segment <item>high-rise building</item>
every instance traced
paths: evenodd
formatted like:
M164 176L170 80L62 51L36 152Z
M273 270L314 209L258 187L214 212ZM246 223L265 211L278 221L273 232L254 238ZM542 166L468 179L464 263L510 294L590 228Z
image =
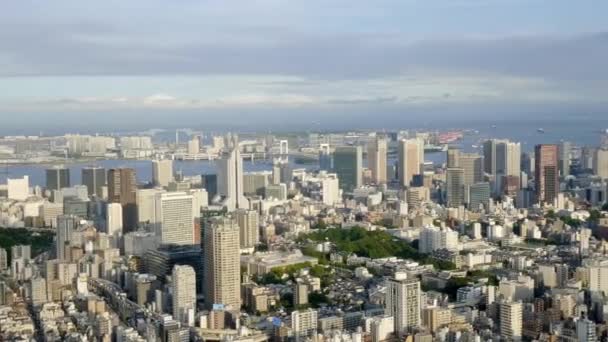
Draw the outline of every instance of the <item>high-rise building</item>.
M237 138L235 136L231 149L224 154L218 162L217 186L218 194L222 196L222 204L230 211L241 208L248 208L248 199L244 196L243 181L243 165Z
M188 323L192 324L194 322L189 322L191 317L193 319L196 312L196 275L194 270L191 266L185 265L174 265L172 273L172 283L173 293L172 298L173 318L183 323Z
M564 177L570 175L570 171L572 152L572 147L571 143L567 141L562 141L559 146L559 171L561 176Z
M318 321L318 314L316 310L312 309L306 309L308 310L293 311L291 315L292 330L295 336L295 341L303 341L310 337L315 336L317 331Z
M8 255L6 249L2 248L0 248L0 273L8 268Z
M240 232L239 234L240 246L241 249L253 249L255 245L259 243L259 216L258 212L253 210L239 209L236 213L236 217Z
M558 163L558 149L556 145L544 144L535 146L535 176L536 198L537 202L553 204L553 202L559 192Z
M329 144L320 144L319 151L319 166L320 170L329 171L333 169L332 156Z
M150 189L137 189L136 195L136 199L138 212L138 221L142 223L153 223L155 219L155 207L156 195L165 191L165 190L157 188Z
M115 236L122 235L123 225L122 205L119 203L108 203L106 210L106 232L108 235Z
M520 143L511 142L507 140L491 139L483 143L484 163L484 171L489 174L495 176L505 176L510 175L515 176L519 176L521 168L521 147Z
M195 135L188 141L188 145L187 150L188 154L196 154L200 153L200 137L199 135Z
M45 303L48 301L47 296L47 283L45 278L41 277L37 277L30 280L29 293L31 301L33 306L37 306Z
M368 146L368 167L371 171L372 175L372 181L376 184L381 184L386 183L387 171L387 156L388 146L386 138L376 137L375 140L371 141Z
M191 245L195 243L193 208L193 197L183 192L166 192L164 193L157 193L155 199L155 216L154 223L156 234L162 244L187 245Z
M385 313L390 316L394 316L394 330L396 334L401 335L405 333L410 332L414 329L420 326L421 320L420 282L416 279L407 279L406 273L397 272L394 277L387 280L387 284L385 304Z
M107 180L106 169L101 167L96 167L92 166L82 168L81 172L82 184L86 186L89 195L92 196L102 197L104 192L103 189L107 184Z
M608 179L608 148L600 148L595 151L595 154L593 160L593 168L594 174L604 179Z
M7 178L7 195L8 199L20 201L26 200L29 196L29 177L26 175L19 179L15 179Z
M598 341L595 322L583 317L576 320L576 327L577 341L582 342L596 342Z
M57 224L56 247L56 258L60 260L69 260L69 254L66 249L69 247L73 232L76 231L80 220L78 217L70 215L62 215L57 217Z
M120 203L123 207L123 230L126 232L134 230L137 226L138 220L137 201L137 190L136 173L134 169L130 168L120 168L118 169L110 169L108 172L108 201L114 203Z
M161 187L167 187L170 182L174 180L173 171L173 161L169 159L162 160L152 160L153 180L153 185Z
M349 192L354 190L362 185L362 150L361 146L346 146L342 147L337 147L334 152L333 162L335 171L338 176L340 188Z
M208 195L211 200L217 195L217 175L215 174L203 174L201 177L201 187L205 189L207 191Z
M483 157L478 154L474 153L460 153L458 157L458 167L464 169L464 180L463 185L469 186L479 182L483 182Z
M222 304L238 310L241 304L240 293L240 252L239 229L238 225L233 218L220 216L216 216L211 218L205 222L204 227L203 243L204 247L204 280L205 304L208 309L212 308L214 304Z
M500 333L501 337L511 341L517 341L521 340L522 336L523 324L523 306L522 302L505 302L500 304Z
M446 203L448 207L456 208L463 204L465 199L464 192L464 169L460 168L448 168L446 171Z
M63 188L70 187L70 170L63 167L57 166L52 168L46 169L46 190L60 190Z
M449 168L456 168L461 166L459 166L460 154L460 149L454 146L449 146L447 152L447 163L446 167Z
M158 248L150 249L145 252L143 259L146 272L155 276L162 282L167 281L167 276L171 275L174 265L189 265L195 270L197 281L198 293L202 293L203 279L203 253L200 245L165 245Z
M398 169L400 185L403 187L409 186L414 176L421 174L421 166L424 161L420 159L421 140L415 139L404 139L399 141L398 160Z
M433 226L425 227L420 231L419 246L419 253L429 254L434 251L442 249L455 250L458 248L458 232L455 231L449 228L440 228Z
M486 182L480 182L469 186L468 188L469 194L469 209L472 211L479 211L482 206L487 211L489 208L490 197L491 193L490 184Z

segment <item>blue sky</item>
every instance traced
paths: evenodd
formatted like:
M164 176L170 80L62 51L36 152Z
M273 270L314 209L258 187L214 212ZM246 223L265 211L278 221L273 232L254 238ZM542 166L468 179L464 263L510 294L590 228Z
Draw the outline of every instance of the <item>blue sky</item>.
M292 1L270 0L232 1L185 0L171 1L142 0L101 2L10 0L0 5L0 118L17 127L28 123L14 118L15 112L44 121L52 113L55 121L74 113L95 118L102 113L121 113L138 121L148 112L156 112L154 124L163 124L163 113L198 112L201 121L224 112L242 112L242 118L251 118L248 113L321 113L346 115L364 108L369 111L405 115L441 108L445 115L467 112L468 108L489 111L512 107L513 111L583 107L604 108L608 86L608 40L608 1L516 0L384 0L366 1L324 0Z

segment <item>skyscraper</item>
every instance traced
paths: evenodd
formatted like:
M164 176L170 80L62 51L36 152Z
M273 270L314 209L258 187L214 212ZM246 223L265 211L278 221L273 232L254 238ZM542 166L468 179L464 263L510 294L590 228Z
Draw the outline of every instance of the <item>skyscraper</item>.
M338 175L340 188L346 191L352 191L362 185L362 150L361 146L345 146L343 147L337 147L334 152L334 156L333 160L334 164L334 169L337 175Z
M162 160L152 160L153 176L153 183L155 186L164 187L168 186L170 182L174 180L173 171L173 161L168 159Z
M572 148L571 143L567 141L562 141L559 146L559 171L561 176L564 177L570 175L571 158Z
M460 168L448 168L446 171L446 203L448 207L456 208L463 204L465 199L464 192L464 169Z
M187 245L191 245L195 243L194 229L193 204L193 196L182 192L169 192L165 193L157 193L155 199L155 216L154 223L156 234L162 244Z
M536 198L537 202L553 204L554 199L556 198L559 191L558 166L558 149L556 145L542 144L535 147L535 172Z
M86 186L88 191L89 196L93 196L102 197L103 193L103 187L107 185L107 179L106 172L105 168L92 166L90 167L84 167L81 171L82 180L82 184Z
M479 154L473 153L460 153L458 157L458 167L464 169L464 185L469 186L479 182L483 182L483 158Z
M62 215L57 217L57 224L56 247L56 258L60 260L69 260L69 253L67 252L67 248L71 241L73 232L77 229L79 222L79 218L75 216L69 215Z
M120 168L118 169L110 169L108 172L108 201L114 203L120 203L123 207L123 230L126 232L133 230L137 227L138 220L137 201L136 203L137 195L136 173L134 169L128 168Z
M491 193L490 184L486 182L480 182L471 185L468 187L469 195L469 209L472 211L479 211L481 204L486 211L489 206L489 202Z
M173 315L174 319L183 323L190 323L189 318L194 319L194 315L196 312L196 275L194 270L191 266L185 265L174 265L172 273L172 280L173 294L172 299Z
M417 139L404 139L399 141L399 160L398 169L400 185L403 187L409 186L414 176L421 174L421 166L423 162L420 158L420 147L421 141Z
M449 146L447 152L447 168L450 168L459 167L460 152L459 148L453 146Z
M217 175L215 174L205 174L201 175L201 185L207 192L211 201L217 194Z
M222 204L230 211L240 208L248 208L248 199L244 196L243 181L243 172L242 159L237 138L235 137L233 141L233 145L230 150L226 152L218 162L218 167L217 182L218 194L222 196Z
M253 249L258 242L259 244L259 216L258 212L253 210L239 209L236 213L236 217L240 232L239 234L240 246L241 249Z
M522 336L523 320L523 306L522 302L505 302L500 304L500 333L501 337L513 341L517 341L521 340Z
M521 147L520 143L515 143L508 140L491 139L483 143L484 171L489 174L495 176L505 176L510 175L519 177L521 168Z
M387 280L387 284L385 304L385 313L390 316L394 316L394 330L397 335L401 335L412 330L420 325L421 306L420 297L420 282L416 279L407 279L406 273L397 272L394 277Z
M381 184L386 183L387 173L387 139L380 137L376 137L373 141L369 143L368 148L368 166L372 173L372 181L376 184Z
M594 174L604 179L608 179L608 148L598 148L595 153L593 160L593 170Z
M107 234L113 236L122 235L123 225L122 205L119 203L108 203L106 211L106 230Z
M217 216L211 218L205 222L204 229L204 281L205 305L207 309L213 308L213 304L223 304L227 306L231 306L238 310L240 307L240 255L239 228L235 220L229 217Z
M70 187L70 170L63 167L57 166L52 168L46 169L46 186L47 190L60 190L66 187Z

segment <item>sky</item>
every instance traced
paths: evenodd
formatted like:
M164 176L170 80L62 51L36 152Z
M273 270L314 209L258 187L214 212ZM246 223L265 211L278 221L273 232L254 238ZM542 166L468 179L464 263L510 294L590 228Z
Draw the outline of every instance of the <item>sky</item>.
M181 0L169 1L143 0L90 2L78 0L37 1L31 0L8 0L0 4L0 132L10 130L114 129L197 126L246 128L257 127L391 126L424 122L516 118L588 115L603 118L608 98L608 36L608 1L522 0L256 0L241 1Z

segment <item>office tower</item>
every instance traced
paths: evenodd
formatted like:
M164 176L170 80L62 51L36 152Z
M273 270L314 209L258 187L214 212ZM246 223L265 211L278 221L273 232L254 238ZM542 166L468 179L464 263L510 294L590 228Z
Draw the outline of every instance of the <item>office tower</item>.
M41 277L37 277L30 280L29 293L31 301L33 306L37 306L45 303L48 301L47 294L47 283L45 278Z
M274 185L281 183L288 183L292 181L293 177L291 166L288 161L283 159L278 158L273 160L273 166L271 178L271 183Z
M168 186L170 182L174 180L173 171L173 161L168 159L163 160L156 160L152 161L153 173L153 185L160 187L164 187Z
M576 329L577 341L582 342L596 342L598 341L595 322L583 317L576 319Z
M195 243L194 228L193 205L193 197L183 192L167 192L156 194L155 203L155 216L154 223L156 234L159 239L161 244L190 245Z
M189 322L189 317L194 318L196 311L196 275L194 269L187 265L176 265L173 267L172 278L172 284L173 292L172 296L173 318L180 322L192 324L194 322Z
M387 169L387 156L388 146L386 138L376 137L373 141L369 143L368 150L368 167L372 173L372 179L373 183L377 184L381 184L386 183Z
M362 150L361 146L345 146L343 147L337 147L334 152L333 161L334 165L334 169L339 179L340 187L342 190L350 192L362 185Z
M218 190L218 194L222 196L222 204L230 211L241 208L248 208L248 202L243 193L243 167L237 138L235 137L232 143L233 145L230 150L226 152L218 162L217 186Z
M217 194L217 175L215 174L203 174L201 177L201 186L207 191L209 198L209 199L213 199Z
M600 148L595 151L595 154L593 160L593 168L594 174L604 179L608 179L608 148Z
M469 194L469 209L472 211L478 211L482 208L487 211L489 208L490 197L491 193L490 184L486 182L480 182L469 186L468 188Z
M199 154L200 150L200 137L199 135L195 135L188 141L188 145L187 150L188 154L193 154L191 155Z
M537 202L553 204L553 202L559 192L558 165L558 153L556 145L543 144L535 146L535 175L536 197Z
M483 158L479 154L471 153L460 153L458 157L458 167L464 169L464 185L471 185L483 181Z
M387 284L385 304L385 313L390 316L394 316L394 330L396 335L402 335L420 326L421 321L420 282L415 279L407 279L406 273L397 272L394 277L387 279Z
M145 267L145 271L157 277L161 282L165 282L172 271L175 265L189 265L195 270L197 281L198 292L202 294L203 278L203 253L200 245L185 245L181 246L171 245L165 245L155 249L150 249L146 251L142 259Z
M60 190L66 187L70 187L70 170L66 168L57 166L52 168L46 169L46 190Z
M522 322L523 310L523 306L522 302L506 302L500 304L500 333L501 337L513 341L517 341L521 340L522 336L523 320Z
M429 188L425 187L411 187L407 189L405 196L407 204L409 210L419 209L421 207L422 203L430 200L430 192Z
M336 174L325 174L321 180L321 184L322 200L324 204L329 205L334 205L341 201L339 184L339 180Z
M89 195L92 196L103 197L103 187L107 186L107 179L106 172L105 168L99 167L84 167L81 171L82 180L82 184L86 186Z
M27 175L22 178L18 179L14 179L8 178L7 181L7 195L8 199L20 201L26 200L29 196L29 178Z
M239 233L240 249L253 249L255 245L259 243L259 213L253 210L239 209L236 213L236 217L239 228Z
M329 144L320 144L319 153L319 166L320 170L329 171L333 169L332 156Z
M447 152L447 168L455 168L460 167L459 163L460 157L460 149L456 147L452 146L449 146Z
M414 176L421 174L421 166L424 161L420 159L420 153L421 141L417 139L404 139L399 141L398 160L399 162L398 169L400 185L403 187L409 186Z
M137 190L136 173L134 169L128 168L120 168L118 169L110 169L108 172L108 201L114 203L120 203L123 207L123 231L126 232L134 230L137 226L138 221L137 214Z
M559 171L561 176L564 177L568 176L570 174L571 158L571 153L572 147L570 142L564 141L559 144Z
M8 268L8 255L6 249L2 248L0 248L0 273Z
M216 216L211 218L205 222L204 229L204 278L205 304L207 309L212 308L214 304L222 304L238 310L240 307L240 253L239 228L235 220L229 217Z
M484 163L484 171L489 174L496 176L503 176L510 175L519 177L521 166L521 147L520 143L516 143L505 140L491 139L483 143Z
M66 249L70 246L70 242L72 238L72 234L76 231L80 220L78 217L71 215L62 215L57 217L57 224L56 247L56 258L60 260L69 260L69 254Z
M115 236L122 235L123 222L122 205L119 203L108 203L106 210L106 232L108 235Z
M155 188L150 189L137 189L136 194L136 198L138 213L138 221L142 223L153 223L155 219L155 207L156 195L166 191L161 189Z
M420 231L419 246L419 253L429 254L436 250L444 249L451 250L457 250L458 246L458 232L455 231L449 228L440 228L433 226L425 227Z
M318 321L318 314L316 310L312 309L306 309L308 310L293 311L291 315L291 320L292 326L291 326L296 342L303 341L307 340L307 338L315 336L317 331Z
M250 196L263 195L265 187L269 184L269 176L272 175L268 173L263 171L261 172L255 172L245 173L243 177L243 188L244 194Z
M461 168L448 168L446 171L446 203L448 207L456 208L463 204L465 199L464 192L464 170Z

